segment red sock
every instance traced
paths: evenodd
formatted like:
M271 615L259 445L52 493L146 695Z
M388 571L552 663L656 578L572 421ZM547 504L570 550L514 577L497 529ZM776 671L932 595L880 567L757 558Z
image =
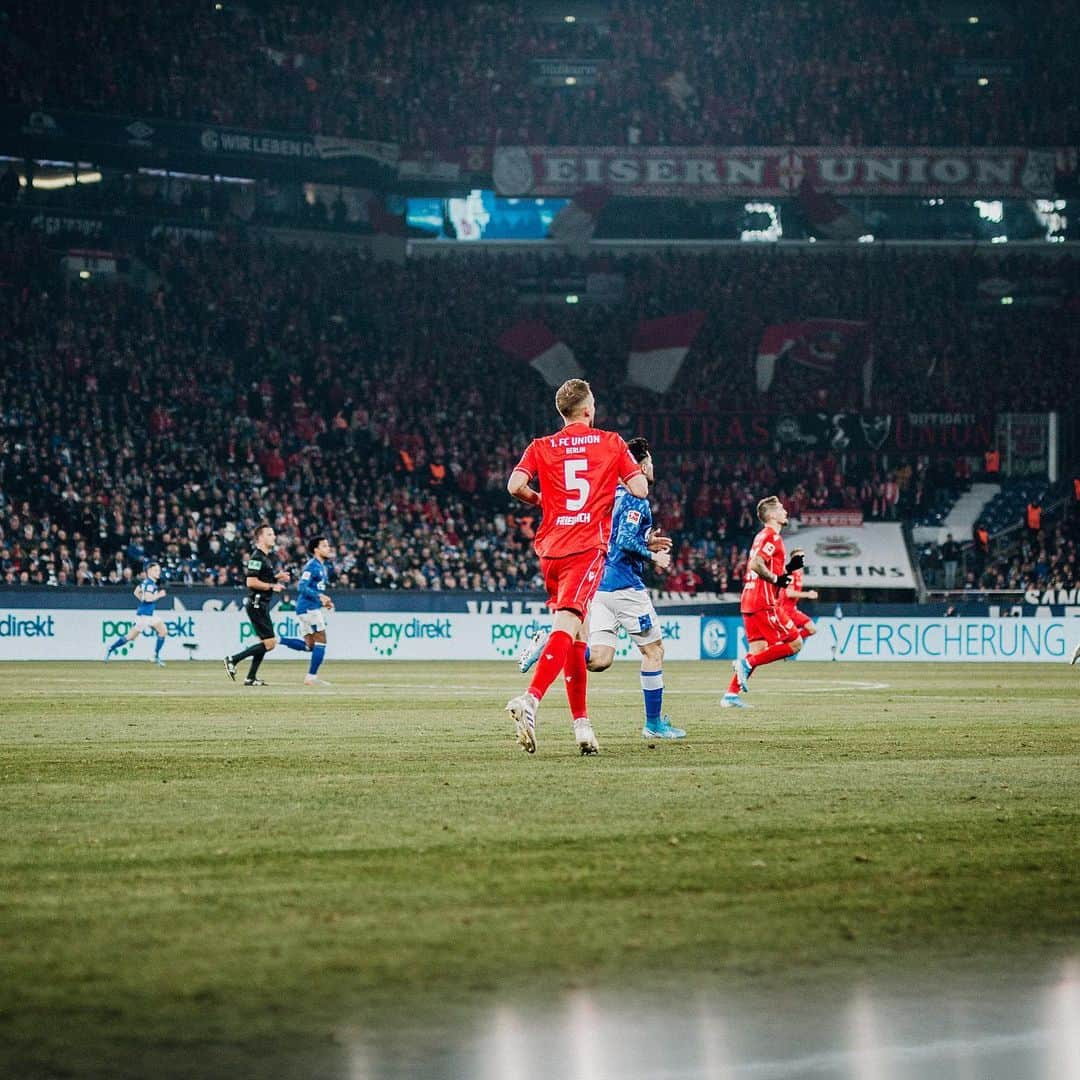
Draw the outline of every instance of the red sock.
M537 700L541 700L556 677L562 672L573 643L573 639L570 634L562 630L555 630L550 634L546 645L536 666L534 675L528 690Z
M742 691L737 678L733 676L728 688L727 693L737 695Z
M752 669L784 658L794 654L795 650L790 643L783 642L772 646L757 653L749 654L747 659Z
M804 627L799 631L800 637L804 640L808 639L812 635L813 631L808 627Z
M566 691L572 719L587 717L587 669L585 659L587 644L582 641L575 641L565 663L564 676Z

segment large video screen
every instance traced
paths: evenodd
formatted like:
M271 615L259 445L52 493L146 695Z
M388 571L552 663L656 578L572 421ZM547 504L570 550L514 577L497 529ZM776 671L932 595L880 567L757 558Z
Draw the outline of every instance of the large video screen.
M444 199L426 197L407 199L407 224L449 239L468 241L499 239L516 240L534 240L547 238L552 221L569 200L562 198L527 198L513 199L498 197L493 191L474 189L467 197Z

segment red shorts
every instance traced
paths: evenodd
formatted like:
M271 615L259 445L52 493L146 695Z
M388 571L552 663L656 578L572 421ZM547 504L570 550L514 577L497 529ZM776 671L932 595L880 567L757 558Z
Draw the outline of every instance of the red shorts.
M781 617L786 618L793 623L796 628L800 630L804 627L812 622L812 618L794 606L784 608L781 613Z
M744 626L748 642L764 641L767 647L782 643L794 641L799 635L794 623L783 613L774 607L750 613L743 613Z
M599 548L567 556L552 558L541 558L540 564L548 594L548 606L552 611L569 610L577 613L584 619L602 578L607 552Z

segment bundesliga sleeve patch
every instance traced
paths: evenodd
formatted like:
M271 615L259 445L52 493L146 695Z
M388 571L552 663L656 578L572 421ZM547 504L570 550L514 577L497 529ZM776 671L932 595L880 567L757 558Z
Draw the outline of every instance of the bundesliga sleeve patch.
M250 570L258 571L262 566L262 562L259 560L250 560L246 567Z
M629 510L626 515L626 519L632 524L638 525L641 520L641 515L640 511L634 510Z

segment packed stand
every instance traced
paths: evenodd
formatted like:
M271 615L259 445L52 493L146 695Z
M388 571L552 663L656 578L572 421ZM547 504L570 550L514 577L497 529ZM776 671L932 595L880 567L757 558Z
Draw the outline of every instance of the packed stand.
M197 3L181 17L163 0L123 6L80 1L64 7L64 33L57 34L55 9L26 0L8 3L0 62L8 102L38 109L65 108L384 140L435 151L507 143L563 145L1070 145L1080 123L1076 67L1063 43L1076 38L1080 21L1075 4L1051 0L1034 15L995 6L974 23L945 21L940 6L918 1L899 7L849 0L821 6L773 0L750 6L731 0L712 6L689 0L613 0L602 24L537 22L526 3L331 5ZM532 85L530 62L547 57L596 60L596 84L557 88ZM978 84L979 63L989 63L989 85Z
M931 589L944 591L1025 593L1074 592L1080 587L1080 479L1075 480L1071 495L1066 485L1052 485L1044 478L1033 478L1008 484L975 524L970 537L948 537L940 544L926 544L918 553L925 582ZM1004 518L999 510L1011 506L1012 513Z
M0 262L0 573L7 584L91 585L130 580L148 556L164 561L171 581L233 585L254 523L272 522L281 536L283 554L296 570L304 539L325 530L339 549L338 586L481 590L536 588L535 516L506 498L505 480L529 438L556 425L550 391L529 367L499 353L494 340L515 318L537 315L521 302L515 283L539 275L583 270L566 259L549 263L529 255L415 261L400 266L369 261L364 255L299 249L225 235L217 243L177 242L161 236L135 252L151 280L149 290L64 279L39 234L7 226ZM753 383L752 351L761 325L844 301L874 320L891 344L874 407L1012 408L1022 388L1028 408L1062 403L1061 371L1077 363L1075 341L1046 319L1014 313L1026 332L996 330L990 317L983 342L992 357L994 335L1024 342L1011 364L999 340L998 359L981 380L957 377L947 387L924 376L929 350L960 337L967 309L958 303L972 266L964 258L883 253L874 274L834 256L777 262L754 253L703 257L658 255L618 263L628 279L627 297L614 307L557 305L543 311L585 366L604 411L600 422L632 434L637 416L661 410L755 411L831 407L850 389L841 374L827 387L793 369L774 394L758 395ZM796 511L803 506L860 508L869 519L898 520L919 512L940 482L931 459L862 458L832 450L657 453L657 519L677 539L676 567L661 585L680 591L723 591L741 576L741 557L763 492L781 490ZM626 352L635 320L667 305L700 304L710 311L702 336L671 392L663 398L625 385Z

